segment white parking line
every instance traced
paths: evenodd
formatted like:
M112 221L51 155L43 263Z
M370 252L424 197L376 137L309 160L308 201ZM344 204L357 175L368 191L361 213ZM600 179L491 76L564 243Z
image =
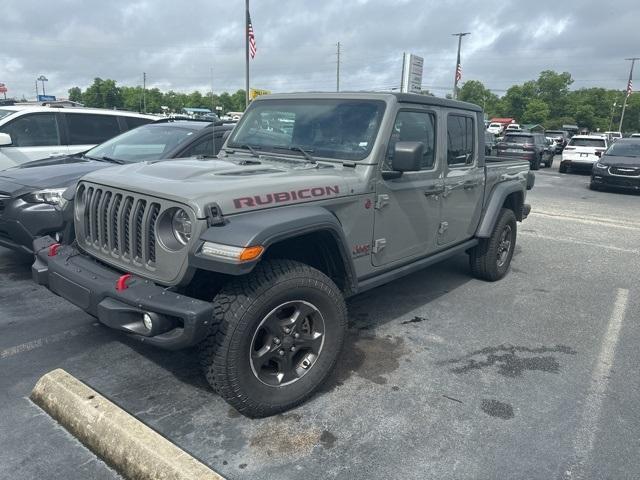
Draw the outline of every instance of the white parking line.
M618 289L616 299L597 362L593 371L589 391L585 400L581 423L574 442L574 461L564 473L564 477L574 479L583 478L583 468L593 449L599 422L600 413L607 389L610 372L614 362L616 348L627 309L629 292L627 289Z
M33 350L49 344L58 342L70 338L74 337L87 332L93 327L89 325L87 326L65 331L47 336L9 348L0 351L0 359L4 359L15 355Z
M600 248L606 250L634 254L640 254L640 249L630 249L586 241L565 237L549 236L531 232L519 230L518 235L532 237L544 240L548 240L556 242L570 243L580 245L591 247Z
M558 219L566 221L571 221L591 225L596 225L617 228L640 231L640 222L632 222L616 220L595 216L587 215L576 216L574 215L568 215L563 213L550 211L536 210L530 213L531 216L535 216Z

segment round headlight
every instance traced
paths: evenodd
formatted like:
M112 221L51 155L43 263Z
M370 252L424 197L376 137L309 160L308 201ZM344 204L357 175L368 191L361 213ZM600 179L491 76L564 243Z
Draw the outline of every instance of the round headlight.
M182 209L176 209L172 216L171 223L174 235L177 240L183 245L187 245L191 238L192 232L192 223L190 218L186 211Z

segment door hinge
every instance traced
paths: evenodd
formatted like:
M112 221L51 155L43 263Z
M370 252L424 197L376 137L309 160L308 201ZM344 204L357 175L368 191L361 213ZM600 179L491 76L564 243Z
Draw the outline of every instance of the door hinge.
M375 205L375 209L380 209L389 204L390 197L386 194L381 194L377 196L377 197Z
M448 222L441 222L439 227L438 232L441 236L442 235L448 230L448 226L449 226Z
M382 251L386 246L387 242L385 238L380 238L382 239L377 239L374 241L374 245L372 250L374 254L376 254Z

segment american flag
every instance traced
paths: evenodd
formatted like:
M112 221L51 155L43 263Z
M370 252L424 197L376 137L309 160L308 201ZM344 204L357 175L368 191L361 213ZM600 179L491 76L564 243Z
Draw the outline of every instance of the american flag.
M456 83L460 81L462 77L462 67L460 63L458 63L456 69L455 77Z
M249 44L249 51L252 59L255 58L256 53L257 49L254 32L250 16L250 15L247 11L247 32Z
M633 83L631 73L630 75L627 87L627 96L630 96L633 90Z

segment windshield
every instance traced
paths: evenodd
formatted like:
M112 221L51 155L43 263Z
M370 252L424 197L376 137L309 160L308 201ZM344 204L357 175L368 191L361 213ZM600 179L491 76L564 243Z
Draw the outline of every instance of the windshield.
M152 159L159 159L172 150L183 141L196 133L196 130L181 126L173 126L169 124L162 125L147 125L136 128L111 139L86 152L85 156L100 159L105 157L126 162L137 162Z
M301 148L317 157L348 160L361 160L368 156L372 149L385 108L385 103L381 101L359 100L327 100L297 99L295 100L273 100L258 102L247 111L229 141L228 146L238 148L248 145L256 150L271 151L293 151L297 148Z
M13 110L6 109L0 108L0 119L13 113L15 113L15 111Z
M605 143L604 139L594 138L575 138L575 137L570 140L569 145L572 146L589 147L593 147L600 148L605 147Z
M640 141L626 142L617 142L611 145L605 154L606 156L629 157L634 157L640 160Z
M525 144L532 144L535 142L534 141L533 137L528 136L516 135L508 135L504 137L504 142L508 143Z

